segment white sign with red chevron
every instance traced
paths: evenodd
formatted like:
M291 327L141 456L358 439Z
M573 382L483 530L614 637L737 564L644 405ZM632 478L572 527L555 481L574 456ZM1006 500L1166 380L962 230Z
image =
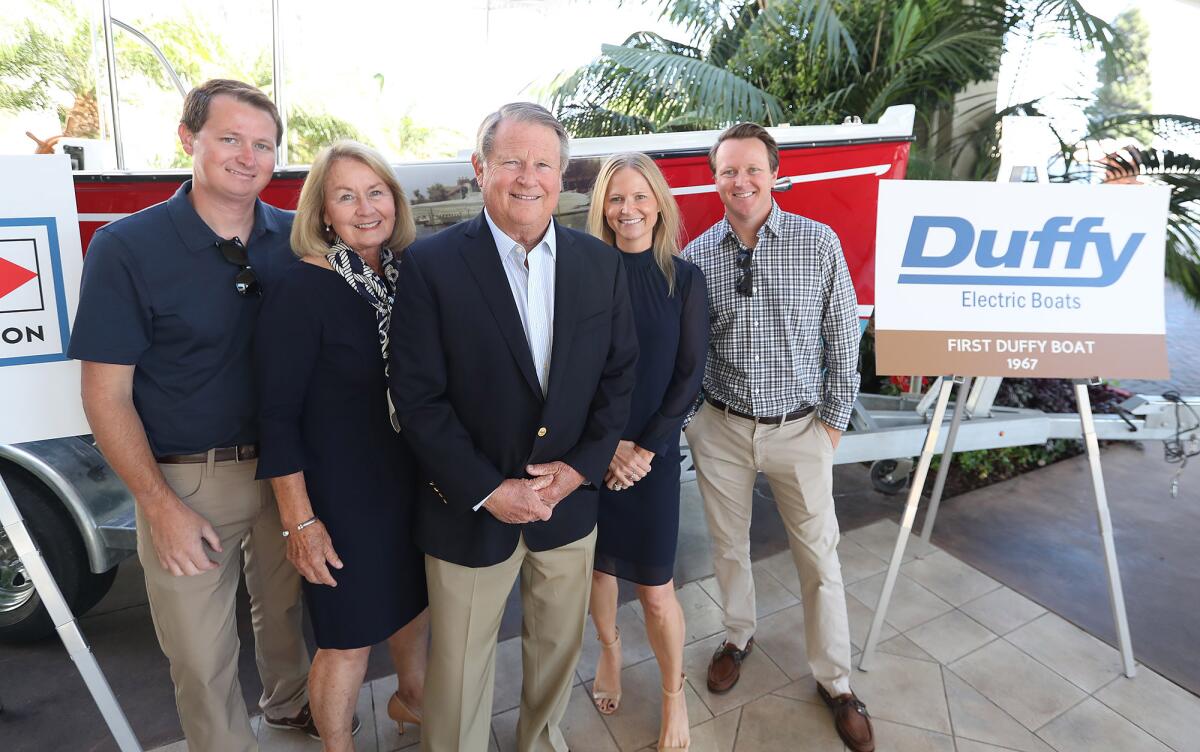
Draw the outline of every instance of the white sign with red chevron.
M0 156L0 290L0 417L0 443L14 443L88 433L79 396L79 366L65 356L78 299L82 259L69 157L59 155Z

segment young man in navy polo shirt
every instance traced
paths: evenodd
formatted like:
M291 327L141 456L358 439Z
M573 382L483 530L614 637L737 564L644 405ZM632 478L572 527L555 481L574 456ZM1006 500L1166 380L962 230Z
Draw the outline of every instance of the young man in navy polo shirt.
M255 481L257 428L252 340L262 293L293 258L288 246L292 216L257 199L271 178L283 128L275 105L260 90L238 81L212 80L188 93L178 133L185 151L193 157L193 176L167 201L105 226L95 234L85 260L79 309L68 353L82 362L83 405L99 447L136 499L138 551L159 643L169 660L181 724L192 752L246 752L258 749L239 686L235 599L242 554L255 634L257 662L264 689L260 704L270 724L310 728L306 699L308 655L301 633L300 578L288 560L276 502L267 483Z

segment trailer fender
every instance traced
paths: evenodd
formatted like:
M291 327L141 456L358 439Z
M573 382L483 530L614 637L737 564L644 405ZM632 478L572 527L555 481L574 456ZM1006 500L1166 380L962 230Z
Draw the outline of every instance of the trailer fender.
M88 437L69 437L9 445L0 444L0 472L7 461L27 471L46 486L61 502L75 524L87 552L89 569L94 573L107 572L136 550L133 497Z

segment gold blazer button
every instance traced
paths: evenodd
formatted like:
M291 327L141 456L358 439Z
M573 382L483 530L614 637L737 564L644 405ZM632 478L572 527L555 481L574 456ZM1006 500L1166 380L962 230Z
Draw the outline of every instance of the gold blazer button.
M547 435L548 429L543 426L538 429L537 433L538 437L543 437Z

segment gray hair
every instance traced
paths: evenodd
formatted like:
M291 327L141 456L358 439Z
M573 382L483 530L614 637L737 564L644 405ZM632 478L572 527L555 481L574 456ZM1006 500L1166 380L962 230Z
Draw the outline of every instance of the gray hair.
M501 122L508 120L542 125L553 130L560 142L560 171L565 173L569 158L569 137L563 125L545 108L538 104L527 102L516 102L503 105L496 111L485 117L478 130L475 154L480 161L487 163L494 146L495 135Z

